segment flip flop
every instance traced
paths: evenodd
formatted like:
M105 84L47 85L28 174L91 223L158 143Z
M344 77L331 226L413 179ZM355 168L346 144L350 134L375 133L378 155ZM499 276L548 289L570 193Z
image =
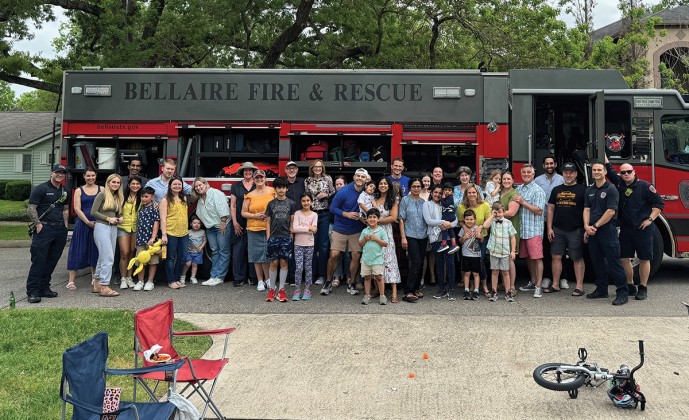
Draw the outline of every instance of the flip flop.
M572 296L582 296L586 293L582 290L580 289L576 289L572 292Z
M70 282L66 285L66 289L72 291L78 290L75 284L76 283Z
M399 302L398 298L396 297L392 298L391 299L391 303L395 304Z
M120 295L119 293L114 290L113 290L106 286L102 286L100 291L99 296L104 297L115 297Z
M556 293L561 291L561 289L556 289L551 286L550 287L544 288L543 291L545 293Z
M181 287L176 283L178 282L175 282L168 284L168 287L172 289L178 289Z

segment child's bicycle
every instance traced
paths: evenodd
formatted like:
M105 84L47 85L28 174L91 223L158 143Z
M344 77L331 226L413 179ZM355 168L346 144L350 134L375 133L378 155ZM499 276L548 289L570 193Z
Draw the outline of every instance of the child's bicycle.
M622 408L636 408L638 404L643 412L645 408L646 400L634 378L634 373L644 365L644 348L643 341L639 339L639 346L640 362L637 366L630 370L627 365L622 365L617 372L611 372L607 369L599 367L597 363L586 363L587 353L586 348L579 348L578 355L580 360L574 365L569 365L562 363L548 363L537 367L533 373L533 379L541 386L552 391L567 391L569 396L574 399L578 397L578 389L582 386L598 387L610 379L610 387L607 394L615 405Z

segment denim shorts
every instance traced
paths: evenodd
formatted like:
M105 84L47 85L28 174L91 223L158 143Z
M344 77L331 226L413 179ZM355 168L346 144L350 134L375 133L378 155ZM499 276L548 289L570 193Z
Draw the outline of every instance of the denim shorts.
M188 253L186 259L187 262L191 262L195 264L203 264L203 253Z
M117 230L117 237L128 236L132 236L136 235L136 232L128 232L118 227Z
M266 231L246 231L247 236L248 248L248 261L251 263L265 263L269 262L266 256Z
M293 251L292 241L290 237L270 237L267 242L266 249L266 256L268 260L272 261L280 259L287 260L292 259L292 249Z

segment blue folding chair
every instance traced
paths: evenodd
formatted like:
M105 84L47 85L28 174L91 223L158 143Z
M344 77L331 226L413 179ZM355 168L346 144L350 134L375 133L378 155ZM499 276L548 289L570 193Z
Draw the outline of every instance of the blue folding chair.
M109 414L118 415L118 420L135 419L169 419L175 414L176 406L168 402L121 402L118 410L111 413L103 413L103 402L107 375L139 375L152 372L165 371L172 376L172 390L176 385L176 371L185 363L184 359L170 363L132 369L107 369L106 364L108 356L108 337L107 332L100 332L94 336L66 350L63 354L63 368L60 395L63 402L62 411L62 420L66 419L66 407L68 403L74 407L72 420L99 420L102 414Z

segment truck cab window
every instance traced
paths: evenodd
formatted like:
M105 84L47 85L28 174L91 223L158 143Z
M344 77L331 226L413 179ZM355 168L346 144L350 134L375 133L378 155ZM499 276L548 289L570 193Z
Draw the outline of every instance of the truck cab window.
M682 115L667 115L661 118L661 127L663 143L664 157L666 162L671 163L685 165L689 165L689 117Z
M610 158L627 159L631 157L632 146L631 127L631 106L629 102L625 101L619 101L605 100L605 142L606 152Z

